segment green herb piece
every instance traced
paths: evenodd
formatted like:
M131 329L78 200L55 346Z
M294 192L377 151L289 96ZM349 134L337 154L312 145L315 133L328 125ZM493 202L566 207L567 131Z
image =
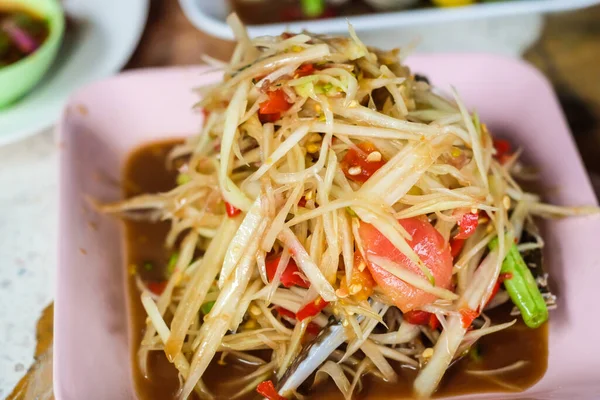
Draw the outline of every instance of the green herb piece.
M321 84L317 84L315 87L315 91L320 94L327 94L334 89L334 85L332 83L328 82L328 83Z
M475 111L473 111L472 119L475 129L479 136L480 134L481 136L481 124L479 116L477 112Z
M183 185L191 181L191 176L185 173L181 173L177 175L176 181L177 185Z
M179 254L176 252L172 254L169 260L167 267L167 272L168 276L170 276L174 273L176 264L178 260Z
M205 315L209 314L213 307L215 303L215 301L212 301L205 303L201 306L201 310L204 315Z
M147 262L143 264L143 266L144 270L149 271L151 271L153 268L153 264L149 262Z
M468 351L468 355L471 361L475 362L479 362L483 359L482 358L479 346L475 344L471 346L471 347Z

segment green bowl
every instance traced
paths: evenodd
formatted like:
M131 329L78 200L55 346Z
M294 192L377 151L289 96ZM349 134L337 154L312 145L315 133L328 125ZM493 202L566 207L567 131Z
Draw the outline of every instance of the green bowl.
M62 40L65 26L64 14L58 0L0 0L0 9L22 9L47 19L49 26L49 35L41 47L30 55L6 67L0 67L0 108L6 107L24 95L36 85L48 70L56 56Z

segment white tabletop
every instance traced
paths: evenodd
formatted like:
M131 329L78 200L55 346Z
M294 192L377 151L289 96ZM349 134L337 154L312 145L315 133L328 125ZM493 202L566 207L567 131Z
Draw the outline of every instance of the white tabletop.
M5 398L32 363L36 342L35 327L41 312L53 299L56 245L57 205L57 148L54 142L52 130L48 130L29 139L0 148L0 261L0 349L0 398Z

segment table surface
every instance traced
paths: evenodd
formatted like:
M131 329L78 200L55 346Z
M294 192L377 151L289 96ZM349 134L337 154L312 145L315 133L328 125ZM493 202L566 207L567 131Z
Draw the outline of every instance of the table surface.
M0 355L0 398L19 399L52 399L51 376L52 344L52 306L46 307L52 300L55 255L56 197L57 185L56 150L51 131L0 149L0 237L4 271L0 280L0 307L11 307L16 319L0 326L0 339L5 348ZM545 73L555 86L587 168L598 193L600 186L600 119L600 75L598 65L600 58L600 6L591 9L547 17L540 40L525 53L525 58ZM208 36L197 30L188 22L175 0L154 0L152 4L148 23L140 44L126 68L155 67L173 65L201 64L203 54L226 60L234 47L232 43ZM8 394L19 378L25 375L29 367L29 374L19 384L12 394ZM32 187L26 188L19 182L33 182ZM36 362L30 367L35 350ZM27 297L27 302L18 301Z

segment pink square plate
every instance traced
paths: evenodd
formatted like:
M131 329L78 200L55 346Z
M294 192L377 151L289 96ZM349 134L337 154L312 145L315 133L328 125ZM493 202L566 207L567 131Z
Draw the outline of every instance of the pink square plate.
M205 69L201 67L133 71L87 86L72 96L60 123L60 213L58 274L55 310L54 387L57 400L116 400L136 398L132 387L127 327L128 321L124 281L125 273L121 228L117 221L94 212L85 198L114 199L120 197L119 181L123 165L129 152L142 143L160 138L184 136L198 132L203 116L190 107L198 100L191 88L220 79L218 73L201 74ZM486 55L441 55L413 56L408 62L414 71L427 75L437 86L446 89L453 84L469 106L476 108L482 119L495 131L523 147L528 161L540 169L543 183L549 190L543 195L554 204L596 204L596 199L556 98L548 81L533 68L519 61ZM559 309L551 314L549 364L544 378L524 393L464 396L459 398L514 399L587 399L600 398L600 348L597 337L600 326L597 316L596 298L600 279L600 253L597 249L600 232L600 219L595 217L552 220L545 225L546 261L559 295Z

